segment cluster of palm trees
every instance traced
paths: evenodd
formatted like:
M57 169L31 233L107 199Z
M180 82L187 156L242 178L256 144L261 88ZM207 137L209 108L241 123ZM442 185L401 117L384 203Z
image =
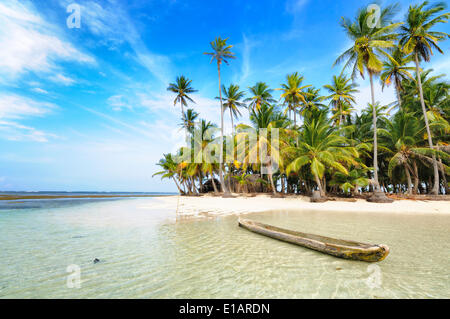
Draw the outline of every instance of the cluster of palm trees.
M342 72L332 78L331 83L323 86L327 94L322 96L320 88L304 84L305 79L297 72L286 75L286 82L275 89L281 92L279 101L272 95L274 91L265 82L259 82L244 92L237 84L221 85L221 64L235 58L227 39L217 38L211 45L211 62L217 62L221 114L220 138L211 133L218 126L206 120L197 120L199 114L189 107L186 112L183 108L194 102L189 95L195 91L190 80L181 75L167 89L176 95L173 105L180 104L183 126L189 136L203 136L201 143L192 138L190 143L176 154L165 154L159 163L162 169L158 174L175 182L180 193L193 194L213 189L217 193L264 191L310 194L314 190L318 190L322 196L328 193L354 195L365 192L381 192L419 194L449 194L450 133L450 112L449 83L442 79L442 75L434 75L432 70L423 70L420 62L428 62L435 51L443 53L438 43L450 36L446 33L434 31L435 24L448 22L450 13L443 13L445 5L441 3L431 5L426 1L421 4L410 6L404 22L391 22L398 6L392 5L381 9L378 24L366 23L373 13L364 8L358 11L354 20L343 18L341 24L353 45L336 59L335 64L344 64ZM359 114L355 113L357 85L354 81L359 75L364 79L368 74L371 90L371 101ZM398 100L386 106L375 101L374 86L378 78L383 88L393 83ZM232 157L233 161L207 160L186 161L182 155L197 156L193 149L206 149L217 158ZM268 150L268 156L278 164L275 170L258 155L263 147ZM224 137L224 117L228 110L233 131L230 136ZM251 125L233 123L242 116L244 108L248 112ZM257 140L254 146L248 146L244 141L253 129ZM232 150L224 146L225 137ZM271 129L277 129L277 135L271 135ZM261 136L258 131L270 132ZM345 73L350 68L350 75ZM271 146L276 141L277 147Z

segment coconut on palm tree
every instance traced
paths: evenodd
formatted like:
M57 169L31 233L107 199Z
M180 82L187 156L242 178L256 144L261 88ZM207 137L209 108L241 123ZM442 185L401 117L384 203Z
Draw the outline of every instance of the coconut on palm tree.
M398 36L393 32L403 23L390 23L389 20L395 12L396 6L389 6L380 11L379 22L377 26L373 26L367 22L373 14L364 8L358 11L355 21L352 22L344 17L341 24L353 43L352 47L347 50L341 55L337 59L334 64L338 64L346 60L344 69L351 66L353 68L352 73L352 78L356 77L358 73L363 79L366 72L368 73L370 82L372 105L375 105L373 77L382 71L383 64L381 57L392 59L386 49L394 47L394 41ZM373 157L375 194L380 201L387 201L384 195L381 195L381 190L378 179L378 168L376 112L373 112L374 155Z
M223 146L224 126L224 122L223 118L224 114L224 109L222 99L221 74L221 66L222 62L228 65L228 59L235 59L235 54L231 51L232 45L227 44L228 38L224 39L217 37L214 41L210 42L211 48L214 51L203 53L211 56L211 64L215 59L217 63L218 76L219 88L219 94L221 113L221 137L220 158L220 162L219 175L221 186L225 194L229 192L225 185L223 175Z
M432 136L429 125L423 94L420 67L420 59L429 62L434 49L443 54L442 49L438 46L438 42L444 40L449 37L449 34L430 30L438 23L446 23L450 17L450 13L442 13L445 8L445 3L439 3L428 6L428 1L424 1L421 5L410 6L406 18L406 24L401 29L401 38L399 42L403 50L407 54L413 54L416 68L417 82L419 89L419 95L425 122L429 146L433 148ZM439 193L439 175L437 162L435 156L433 156L434 183L432 193L436 195Z

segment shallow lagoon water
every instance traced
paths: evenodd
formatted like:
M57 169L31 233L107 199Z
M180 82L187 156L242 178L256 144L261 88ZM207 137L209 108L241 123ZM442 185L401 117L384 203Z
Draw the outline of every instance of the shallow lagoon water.
M450 216L431 214L357 213L298 211L283 211L249 214L245 217L275 225L300 231L365 242L388 244L391 253L384 261L373 264L339 259L300 247L255 234L237 226L237 216L228 216L198 219L179 219L174 211L151 209L152 198L85 202L75 205L0 210L0 298L411 298L450 298ZM76 265L80 268L81 288L67 288L68 265ZM100 262L92 263L96 257Z

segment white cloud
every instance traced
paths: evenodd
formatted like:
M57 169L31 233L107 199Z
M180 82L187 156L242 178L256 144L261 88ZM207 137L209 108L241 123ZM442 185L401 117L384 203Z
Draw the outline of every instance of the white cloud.
M65 86L69 86L73 85L76 81L73 79L62 74L55 74L57 75L50 76L49 79L50 80L54 82Z
M16 119L31 116L41 116L47 113L56 108L56 105L49 103L36 101L31 99L16 95L12 94L0 94L0 119L7 119L5 118Z
M379 102L383 105L386 105L396 101L396 97L395 90L393 86L385 86L384 90L382 90L381 85L374 78L374 89L375 101ZM368 86L367 80L365 83L363 79L359 81L360 86L358 87L359 93L355 93L356 106L356 110L360 113L362 109L366 108L371 101L371 88L369 84Z
M445 74L447 79L448 78L450 77L450 57L446 56L443 56L445 57L442 57L437 61L430 64L422 64L422 68L427 69L431 68L435 71L432 72L436 75L441 74Z
M167 84L172 77L172 64L170 59L166 56L154 53L150 51L140 37L139 33L135 27L133 21L117 2L111 3L102 3L102 5L93 1L78 1L81 8L82 23L81 27L85 26L95 35L99 37L99 44L106 45L111 49L115 49L123 43L128 43L134 52L134 59L140 64L147 69L162 83ZM61 0L60 3L64 8L73 1L68 0Z
M71 61L81 63L93 64L95 61L92 57L78 50L70 43L62 39L58 34L57 28L47 22L36 12L34 8L18 1L6 0L0 4L0 43L2 43L2 50L0 50L0 74L13 78L28 72L49 72L57 69L57 61Z
M49 92L45 90L38 87L30 89L34 92L42 94L48 94Z
M308 0L288 0L286 4L286 11L289 13L294 14L300 12L308 2Z
M27 126L20 124L16 122L8 121L4 121L0 120L0 136L8 140L13 141L23 141L44 142L48 142L48 138L56 138L56 135L55 135L38 130L32 127Z
M117 111L121 111L123 109L132 109L132 107L127 100L127 99L125 96L121 95L115 95L113 96L112 96L107 99L107 103L111 106L113 110Z

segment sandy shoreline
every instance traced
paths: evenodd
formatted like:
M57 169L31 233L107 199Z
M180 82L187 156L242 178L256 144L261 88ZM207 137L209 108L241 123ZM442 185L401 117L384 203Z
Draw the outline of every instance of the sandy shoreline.
M338 201L329 201L322 203L313 203L309 202L309 197L303 196L288 198L272 198L267 195L259 195L255 197L246 197L226 198L210 196L188 197L187 196L166 196L152 200L151 208L172 209L177 211L180 216L206 217L223 215L242 214L252 212L261 212L275 210L302 210L325 211L350 212L360 212L416 214L441 214L450 215L450 201L413 200L398 200L391 203L371 203L359 198L356 202Z

